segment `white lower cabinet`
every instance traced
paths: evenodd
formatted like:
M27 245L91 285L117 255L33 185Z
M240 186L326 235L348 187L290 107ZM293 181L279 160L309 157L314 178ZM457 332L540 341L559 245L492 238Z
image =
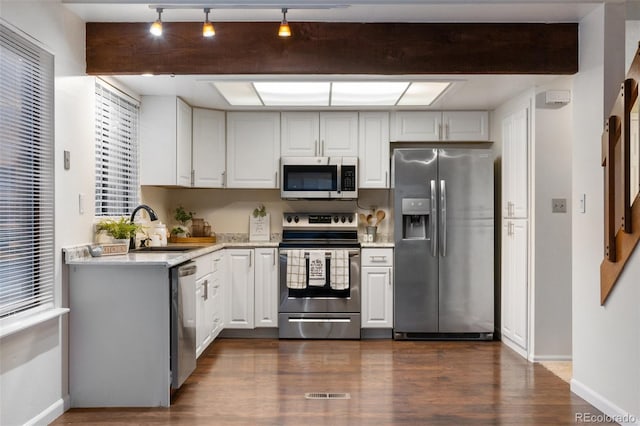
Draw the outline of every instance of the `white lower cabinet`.
M255 268L254 259L254 249L226 249L227 267L226 269L227 273L226 277L227 285L225 296L225 328L238 329L254 329L254 286L255 282L254 275Z
M226 280L228 284L225 294L225 328L236 329L252 329L256 327L277 327L278 307L278 281L277 248L257 248L255 249L226 249L227 263L227 273Z
M271 248L255 248L255 327L278 327L278 262L277 249Z
M526 351L528 344L527 334L528 322L528 221L524 219L506 219L503 224L502 243L502 336Z
M224 265L222 261L224 254L222 250L193 259L195 260L197 268L196 291L196 356L199 357L202 353L217 336L221 331L223 327L224 301L223 302Z
M361 328L393 328L393 249L389 248L364 248L361 253L362 265L361 272Z

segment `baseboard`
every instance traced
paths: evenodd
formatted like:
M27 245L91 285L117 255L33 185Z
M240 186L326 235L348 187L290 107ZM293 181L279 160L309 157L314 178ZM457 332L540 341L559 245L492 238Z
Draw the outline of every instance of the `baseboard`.
M534 362L543 362L564 361L572 361L572 356L570 355L534 355L529 358L529 361Z
M503 336L501 340L503 344L504 344L519 355L528 360L528 356L527 351L509 339Z
M604 418L599 418L583 419L583 423L594 423L592 422L604 423L608 421L613 421L625 426L640 425L640 418L633 415L625 411L595 391L575 379L571 379L570 388L572 392L592 405L596 408L604 413ZM578 419L573 419L579 423Z
M33 426L46 425L51 423L57 418L63 414L70 406L70 398L68 394L55 402L39 414L31 419L25 423L25 426Z

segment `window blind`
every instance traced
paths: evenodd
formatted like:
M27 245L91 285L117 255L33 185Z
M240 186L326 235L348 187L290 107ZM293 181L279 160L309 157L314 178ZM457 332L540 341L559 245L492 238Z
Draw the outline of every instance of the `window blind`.
M95 216L124 216L130 214L139 203L138 174L138 145L139 105L113 88L102 82L97 81L95 90L96 108L96 157Z
M54 266L54 139L53 130L54 92L54 58L51 54L4 25L0 24L0 318L36 307L53 306Z

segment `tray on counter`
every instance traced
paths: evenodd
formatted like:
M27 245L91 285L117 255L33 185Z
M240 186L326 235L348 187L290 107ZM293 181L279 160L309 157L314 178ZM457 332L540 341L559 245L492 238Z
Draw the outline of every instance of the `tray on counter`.
M173 243L216 243L216 236L202 237L178 237L172 236L168 238L168 242Z

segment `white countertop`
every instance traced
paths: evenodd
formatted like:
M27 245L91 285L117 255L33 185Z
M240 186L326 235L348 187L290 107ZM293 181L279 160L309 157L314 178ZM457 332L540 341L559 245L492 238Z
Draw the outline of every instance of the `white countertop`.
M361 247L364 248L391 248L395 247L394 242L361 242Z
M107 265L120 266L136 265L151 266L163 266L169 268L188 261L194 258L226 248L277 248L280 242L225 242L208 245L203 245L202 248L191 250L184 252L130 252L125 255L117 255L94 257L80 257L69 260L65 257L65 263L69 265L96 265L103 266Z

